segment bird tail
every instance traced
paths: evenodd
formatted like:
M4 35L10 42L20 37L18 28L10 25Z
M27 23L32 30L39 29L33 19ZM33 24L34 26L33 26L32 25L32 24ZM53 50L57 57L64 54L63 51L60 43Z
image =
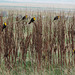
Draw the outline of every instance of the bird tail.
M30 24L32 22L30 21L28 24Z

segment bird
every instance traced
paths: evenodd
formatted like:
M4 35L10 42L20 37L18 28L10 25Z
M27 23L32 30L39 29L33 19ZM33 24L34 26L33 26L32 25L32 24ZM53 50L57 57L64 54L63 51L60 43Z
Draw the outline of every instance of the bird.
M59 16L57 16L53 18L55 19L53 20L58 20L59 18Z
M27 15L25 15L22 19L22 20L27 19Z
M2 30L2 32L4 28L5 30L7 23L6 25L6 21L3 25Z
M28 19L27 16L29 15L26 15L21 18L23 19L21 19L16 23L18 23L26 19Z
M75 55L75 49L74 48L72 54L71 58L73 55L74 53Z
M32 18L31 18L30 22L27 24L30 24L36 20L36 18L34 17Z
M73 51L74 55L75 53L75 48Z

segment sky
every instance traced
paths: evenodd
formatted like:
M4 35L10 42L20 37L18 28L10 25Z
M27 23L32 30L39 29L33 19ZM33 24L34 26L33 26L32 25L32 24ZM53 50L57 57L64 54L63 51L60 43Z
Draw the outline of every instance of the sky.
M36 3L64 3L71 4L75 4L75 0L0 0L0 4L1 2L5 3L10 2L8 3L12 2L16 3L17 2L22 2L25 3L23 2L31 3L35 2Z

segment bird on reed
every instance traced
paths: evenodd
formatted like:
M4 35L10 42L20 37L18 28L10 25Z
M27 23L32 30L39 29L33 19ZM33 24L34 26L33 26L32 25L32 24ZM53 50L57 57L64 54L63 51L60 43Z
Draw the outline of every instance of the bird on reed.
M30 22L27 24L30 24L36 20L36 18L34 17L32 18L31 18Z
M26 15L21 18L23 19L21 19L16 23L18 23L24 20L28 19L27 15Z
M27 15L25 15L22 19L22 20L27 19Z
M73 49L72 55L72 57L74 53L75 55L75 49Z
M75 48L73 51L74 55L75 53Z
M57 16L53 18L55 19L53 20L58 20L59 18L59 16Z
M2 32L4 28L5 30L7 23L6 25L6 21L3 25L2 30Z

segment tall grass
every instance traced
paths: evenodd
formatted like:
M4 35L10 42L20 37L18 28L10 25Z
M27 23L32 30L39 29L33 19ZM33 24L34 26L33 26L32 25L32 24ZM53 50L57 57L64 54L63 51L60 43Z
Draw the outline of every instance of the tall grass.
M34 73L34 75L36 74L36 69L39 73L40 72L40 70L42 75L44 71L45 72L46 68L47 70L51 70L52 67L50 66L56 67L58 67L57 68L61 66L61 67L65 66L68 67L68 65L74 66L75 64L75 56L73 52L73 50L75 47L75 42L74 44L75 38L75 29L74 23L75 25L75 18L73 14L71 17L70 17L66 18L66 14L65 12L63 13L64 12L57 13L53 12L41 12L37 14L33 14L32 12L31 16L36 16L36 20L33 24L32 22L29 26L27 23L28 21L29 23L30 17L26 23L26 21L17 22L19 21L18 12L16 15L16 19L14 16L15 14L11 13L9 12L7 19L3 18L1 14L0 19L0 27L1 27L2 27L3 21L6 21L7 25L6 29L4 29L2 33L1 29L1 28L0 28L0 64L2 64L1 62L3 62L2 59L4 59L5 67L8 69L12 69L16 66L17 67L19 67L21 63L22 66L20 67L24 67L26 73L27 69L28 70L27 66L30 65L29 68L32 68L32 70ZM60 20L53 21L53 19L55 15L59 15L62 17L58 19ZM67 14L71 14L72 13L67 13ZM15 11L13 12L15 13ZM50 72L49 73L50 75Z

